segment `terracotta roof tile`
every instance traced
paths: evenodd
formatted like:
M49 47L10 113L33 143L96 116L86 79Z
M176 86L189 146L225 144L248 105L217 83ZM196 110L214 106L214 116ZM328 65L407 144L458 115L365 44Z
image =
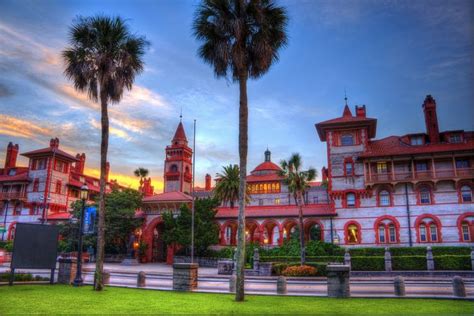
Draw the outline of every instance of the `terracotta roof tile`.
M297 206L293 205L276 205L274 206L246 206L245 213L246 217L277 217L298 216L298 210ZM311 204L303 207L303 216L336 216L337 214L331 204ZM238 214L238 207L234 207L233 209L229 207L219 207L215 218L237 218Z
M167 192L159 194L156 194L152 196L146 197L142 200L144 203L149 202L187 202L192 201L192 197L189 195L181 192L175 191L171 192Z
M53 149L52 147L48 147L46 148L40 149L24 153L21 154L22 156L29 157L41 155L46 154L53 154ZM57 155L72 161L77 161L78 159L77 158L62 150L58 148L55 148L54 153L55 151L55 155Z
M281 169L278 165L270 161L265 161L257 166L251 173L253 173L257 171L280 171Z

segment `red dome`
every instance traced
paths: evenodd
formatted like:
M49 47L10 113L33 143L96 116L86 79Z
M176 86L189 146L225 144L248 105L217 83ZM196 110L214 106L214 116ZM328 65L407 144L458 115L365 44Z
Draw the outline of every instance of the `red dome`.
M257 166L252 172L263 171L280 171L281 169L279 166L274 163L270 161L265 161Z

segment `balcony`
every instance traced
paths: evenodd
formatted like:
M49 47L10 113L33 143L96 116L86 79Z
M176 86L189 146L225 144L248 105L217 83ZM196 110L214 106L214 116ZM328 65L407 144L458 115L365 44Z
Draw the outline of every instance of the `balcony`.
M472 179L474 176L474 168L462 168L457 169L440 169L409 172L393 172L366 174L365 177L366 184L394 183L395 182L407 182L430 181L436 181L450 179L455 180L468 179Z
M0 192L0 200L26 200L26 192Z

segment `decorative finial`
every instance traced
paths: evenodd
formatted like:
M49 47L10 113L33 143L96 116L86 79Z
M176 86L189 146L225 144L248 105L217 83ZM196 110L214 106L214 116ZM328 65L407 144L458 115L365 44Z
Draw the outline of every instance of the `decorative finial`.
M182 122L182 107L181 105L180 116L180 122Z
M348 105L347 102L348 98L347 97L346 90L344 87L345 99L344 97L345 103L346 107Z

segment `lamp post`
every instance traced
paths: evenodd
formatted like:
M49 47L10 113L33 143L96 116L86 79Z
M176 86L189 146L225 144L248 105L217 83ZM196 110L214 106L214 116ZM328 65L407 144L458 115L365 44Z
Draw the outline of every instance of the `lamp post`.
M73 282L74 287L75 286L80 286L83 284L82 273L82 255L83 233L84 217L86 200L88 199L88 193L89 189L87 185L85 184L81 187L80 192L80 198L82 201L81 214L80 218L79 231L78 252L77 261L77 269L75 278Z

